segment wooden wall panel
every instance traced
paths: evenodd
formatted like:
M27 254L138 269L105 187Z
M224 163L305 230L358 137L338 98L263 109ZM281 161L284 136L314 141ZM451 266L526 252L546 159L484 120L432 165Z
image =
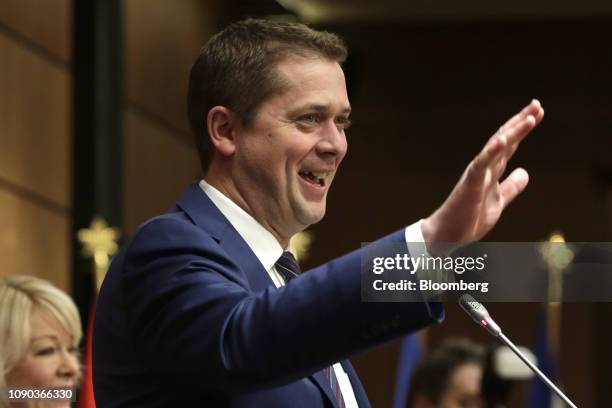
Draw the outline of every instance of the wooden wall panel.
M71 36L72 0L0 0L0 22L50 53L55 57L64 62L68 62L72 59L71 52Z
M162 127L137 113L128 109L124 113L124 231L129 235L146 219L164 212L174 205L175 201L186 188L189 182L201 179L199 161L195 148L175 136L172 131Z
M179 130L188 139L190 134L186 111L186 97L189 72L200 48L214 31L214 25L218 1L185 0L180 2L175 2L164 0L124 0L125 38L125 95L128 102L137 105L170 126Z
M2 263L0 270L0 275L25 274L38 276L49 280L64 290L69 291L70 285L70 250L69 246L70 220L67 214L63 215L43 208L4 189L0 189L0 259Z
M0 53L2 60L0 67L0 154L0 177L44 197L65 208L70 207L70 108L71 88L69 71L42 59L0 33Z

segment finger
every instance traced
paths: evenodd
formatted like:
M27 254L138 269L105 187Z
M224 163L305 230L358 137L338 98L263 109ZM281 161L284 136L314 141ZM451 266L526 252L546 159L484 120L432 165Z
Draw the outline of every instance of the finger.
M529 115L520 122L513 128L504 133L495 136L498 138L506 136L506 143L502 153L497 157L493 158L490 162L491 163L495 162L493 173L493 177L496 181L500 178L505 170L506 165L516 151L519 144L529 133L535 126L535 117Z
M542 120L544 116L544 110L541 106L536 115L535 114L536 124L539 124Z
M534 118L534 124L530 127L530 123L524 123L520 124L515 128L511 129L508 133L509 133L508 139L509 141L504 153L507 161L509 161L517 149L520 143L542 120L544 116L544 111L541 107ZM528 117L524 119L529 122L532 120Z
M505 135L501 134L494 138L489 142L488 142L483 149L473 161L472 166L474 171L478 174L482 173L501 157L507 144L507 139Z
M500 185L500 192L504 208L518 196L526 187L528 183L529 179L528 173L523 168L516 168Z
M536 125L536 120L533 115L529 115L519 122L513 127L505 132L504 133L507 138L509 147L516 147L529 133Z
M536 117L540 110L542 110L542 117L543 115L543 110L540 103L537 99L534 99L518 113L508 120L505 124L501 126L498 132L502 133L513 127L524 118L529 115Z
M508 162L505 156L503 154L501 158L501 159L496 162L492 177L492 179L496 181L499 180L504 173Z

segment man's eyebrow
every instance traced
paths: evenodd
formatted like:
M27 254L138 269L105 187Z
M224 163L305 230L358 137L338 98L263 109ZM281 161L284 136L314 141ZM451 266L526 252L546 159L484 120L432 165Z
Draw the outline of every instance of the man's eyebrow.
M320 112L324 112L329 110L329 105L320 104L314 103L310 104L308 104L302 105L296 108L291 110L291 114L296 114L302 111L308 110L312 110ZM351 112L351 106L349 105L342 109L341 113L346 115L348 116Z

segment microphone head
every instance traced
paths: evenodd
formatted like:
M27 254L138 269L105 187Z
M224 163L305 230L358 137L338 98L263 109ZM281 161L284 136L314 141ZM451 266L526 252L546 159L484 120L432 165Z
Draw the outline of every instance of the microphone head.
M479 302L474 299L471 295L466 293L461 296L459 300L459 304L464 311L473 318L477 322L489 316L489 314L485 307Z
M481 303L477 301L469 294L463 294L459 300L459 304L464 311L477 323L488 331L488 332L497 337L501 333L501 329L491 317L485 307Z

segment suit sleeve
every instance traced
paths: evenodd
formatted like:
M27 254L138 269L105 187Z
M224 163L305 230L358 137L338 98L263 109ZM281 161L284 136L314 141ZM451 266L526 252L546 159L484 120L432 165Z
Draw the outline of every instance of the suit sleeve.
M360 274L362 250L355 251L303 274L280 289L272 287L260 292L251 292L238 267L212 238L195 226L172 219L156 219L142 228L128 247L121 272L121 288L127 314L130 334L146 364L175 381L232 392L247 391L291 382L309 375L331 364L379 344L443 319L442 305L431 303L362 303ZM377 243L404 241L404 229L384 238Z

